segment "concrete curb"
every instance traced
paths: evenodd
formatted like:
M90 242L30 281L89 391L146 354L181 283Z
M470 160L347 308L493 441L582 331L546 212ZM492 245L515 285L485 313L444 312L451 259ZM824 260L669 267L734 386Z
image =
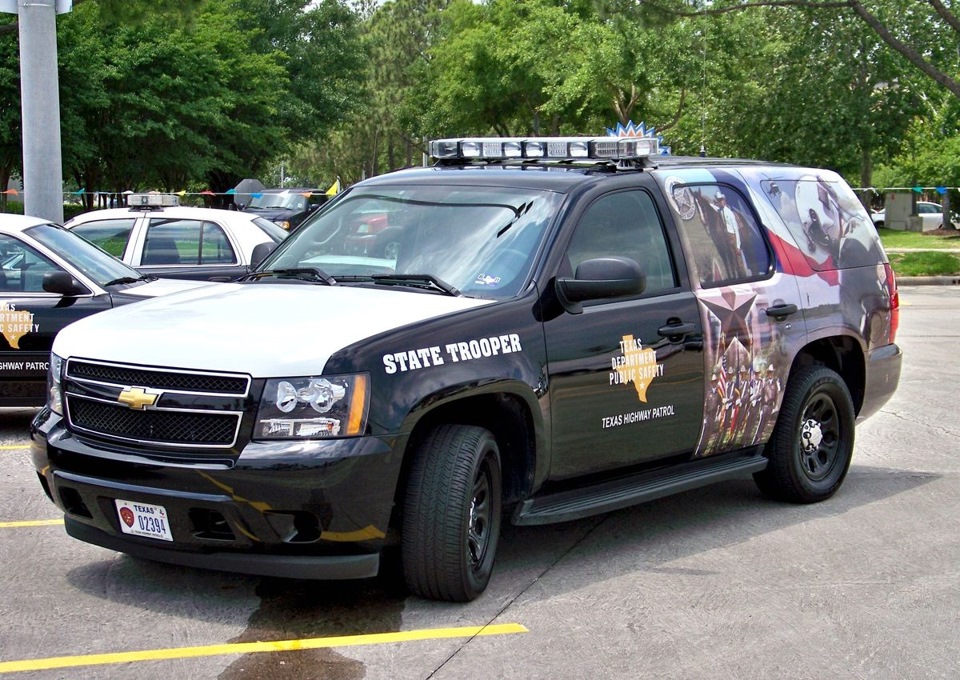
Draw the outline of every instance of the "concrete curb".
M907 286L940 285L960 285L960 275L954 275L950 276L923 276L907 277L897 276L896 280L898 287Z

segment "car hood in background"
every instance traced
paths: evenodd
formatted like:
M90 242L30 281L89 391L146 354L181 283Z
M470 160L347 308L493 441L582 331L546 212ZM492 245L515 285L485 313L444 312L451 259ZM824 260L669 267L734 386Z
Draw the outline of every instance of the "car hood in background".
M276 209L269 209L251 208L247 207L243 212L253 214L268 220L274 220L286 218L299 212L291 209L282 208Z

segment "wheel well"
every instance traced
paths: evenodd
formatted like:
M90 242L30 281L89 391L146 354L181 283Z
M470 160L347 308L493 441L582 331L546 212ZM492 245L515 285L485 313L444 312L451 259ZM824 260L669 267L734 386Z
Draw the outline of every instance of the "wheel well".
M530 410L520 397L505 393L492 393L461 399L434 409L417 422L405 448L400 482L397 486L394 508L402 508L402 496L406 489L410 463L424 436L435 427L442 424L460 424L484 427L493 433L499 449L503 487L504 504L518 500L532 481L536 450L535 431ZM396 527L398 518L394 517L390 522Z
M865 358L861 346L853 338L846 336L835 336L818 340L807 345L795 357L790 373L791 378L799 368L818 365L824 366L833 370L841 376L849 391L854 405L855 413L859 414L863 404L865 387Z

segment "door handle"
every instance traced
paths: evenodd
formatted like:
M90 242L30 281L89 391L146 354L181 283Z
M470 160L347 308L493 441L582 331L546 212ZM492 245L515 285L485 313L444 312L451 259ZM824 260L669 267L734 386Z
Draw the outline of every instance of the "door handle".
M692 323L681 323L673 323L663 326L658 329L658 334L662 337L671 338L690 334L696 332L696 326Z
M774 318L776 320L781 320L797 312L798 308L795 304L782 303L766 308L765 313L766 311L767 316Z

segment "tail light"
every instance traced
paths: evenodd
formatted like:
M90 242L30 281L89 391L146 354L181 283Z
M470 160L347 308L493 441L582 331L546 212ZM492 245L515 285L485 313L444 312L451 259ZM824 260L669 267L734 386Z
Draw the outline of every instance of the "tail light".
M899 298L899 294L894 273L889 261L884 266L886 280L886 284L890 299L890 327L889 342L894 343L899 324L899 309L900 305Z

